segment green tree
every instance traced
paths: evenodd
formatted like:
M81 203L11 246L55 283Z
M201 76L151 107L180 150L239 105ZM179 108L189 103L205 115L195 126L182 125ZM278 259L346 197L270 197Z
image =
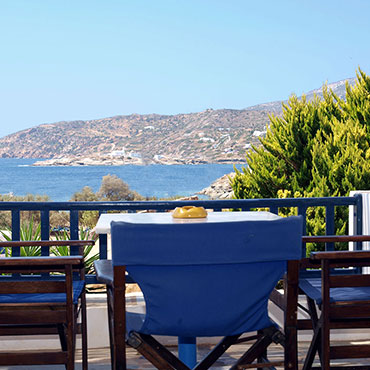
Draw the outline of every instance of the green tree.
M115 201L126 201L141 200L144 198L137 193L138 192L132 191L129 187L127 183L126 183L115 175L109 175L103 176L102 183L100 188L97 194L100 200Z
M79 212L79 223L85 227L92 228L96 225L99 217L99 212L97 211L83 211ZM89 202L98 201L99 199L96 193L94 193L91 187L87 186L86 186L79 192L75 192L72 197L70 201L81 201L81 202L85 201Z
M72 197L71 200L72 201L90 201L90 202L99 200L98 199L98 197L89 186L85 186L80 192L75 192Z
M260 138L261 146L253 148L247 152L248 167L238 170L232 184L235 196L240 199L253 198L347 196L352 189L370 189L370 77L360 70L357 74L357 83L353 88L346 84L346 99L342 100L324 86L322 100L317 96L310 102L304 96L300 99L293 95L289 100L287 105L283 104L283 117L270 116L270 124L265 138ZM322 234L325 228L323 209L309 209L308 232ZM346 226L344 209L337 209L336 226L338 233L344 233Z

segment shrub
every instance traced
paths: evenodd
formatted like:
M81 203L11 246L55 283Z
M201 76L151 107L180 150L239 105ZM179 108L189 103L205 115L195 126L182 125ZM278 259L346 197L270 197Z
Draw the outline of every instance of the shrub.
M239 171L235 169L236 175L232 183L235 197L239 199L252 198L303 197L348 196L351 190L370 189L370 77L359 69L355 87L346 86L346 100L341 99L325 86L323 88L323 100L316 96L310 102L303 96L301 100L294 96L290 97L288 103L283 105L283 117L270 116L270 124L265 138L260 138L261 146L247 151L247 160L248 166ZM317 208L307 210L308 219L307 230L309 234L321 235L325 232L324 209ZM337 206L335 218L336 222L336 233L341 234L346 232L347 210Z

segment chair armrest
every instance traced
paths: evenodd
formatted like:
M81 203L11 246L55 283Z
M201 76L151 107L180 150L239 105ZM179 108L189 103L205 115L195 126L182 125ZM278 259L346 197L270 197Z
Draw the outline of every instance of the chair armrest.
M74 265L78 265L83 264L83 256L75 256L55 257L51 257L48 256L44 257L18 257L4 258L0 258L0 267L21 266L47 266L51 265L53 266Z
M107 285L112 286L113 286L113 268L112 261L110 260L96 260L98 261L94 261L94 265L97 278L98 281Z
M50 251L50 247L61 246L68 246L66 247L78 246L78 254L83 256L84 252L84 248L83 247L87 246L91 246L95 244L95 240L34 240L30 241L0 241L0 249L3 248L29 247L31 246L42 247L49 247Z
M8 248L30 246L40 246L44 247L53 246L81 246L94 245L96 241L92 240L49 240L43 241L39 240L41 241L1 241L0 244L0 248Z
M322 236L303 236L302 238L302 242L306 243L310 242L311 243L320 243L341 242L359 242L370 241L370 235L326 235Z
M5 273L11 273L9 274L18 273L24 274L37 273L45 273L58 272L65 273L68 267L71 271L84 270L84 260L83 256L77 255L76 256L56 257L55 256L51 257L47 256L43 257L22 257L0 258L0 274ZM81 273L80 277L84 277L83 273Z
M363 260L370 259L370 251L328 251L326 252L312 252L310 256L311 261L312 260Z

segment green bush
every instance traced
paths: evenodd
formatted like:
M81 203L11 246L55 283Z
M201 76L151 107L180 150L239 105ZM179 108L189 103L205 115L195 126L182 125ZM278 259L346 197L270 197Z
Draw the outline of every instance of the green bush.
M346 99L342 100L324 85L323 90L323 100L316 96L310 102L303 96L300 100L295 96L290 97L288 103L283 105L282 117L271 115L265 138L260 138L261 146L253 148L246 153L248 166L237 172L232 184L235 196L239 199L256 198L347 196L351 190L365 190L370 188L370 77L359 69L355 87L346 86ZM319 235L325 233L324 208L310 208L307 212L308 219L307 232L311 235ZM348 210L336 206L335 214L336 234L344 234L347 230ZM281 212L289 213L289 209Z

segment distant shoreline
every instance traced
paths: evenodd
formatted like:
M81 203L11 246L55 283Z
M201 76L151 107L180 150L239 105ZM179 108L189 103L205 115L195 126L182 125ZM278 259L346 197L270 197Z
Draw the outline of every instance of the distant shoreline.
M103 177L109 174L117 176L129 185L130 189L134 190L145 197L154 197L158 199L167 199L181 196L186 197L195 195L226 174L234 171L234 165L239 170L247 165L233 164L166 165L156 164L145 165L87 166L32 166L34 162L45 159L41 158L0 158L0 164L3 171L3 176L0 185L0 194L7 194L12 193L18 196L24 196L32 194L48 195L51 201L69 201L75 192L80 192L83 187L88 186L95 192L99 190Z
M212 162L201 159L180 159L176 158L172 159L168 158L162 158L155 160L146 161L139 158L132 158L122 157L118 158L106 157L76 157L74 158L57 158L53 159L39 160L32 164L32 166L72 166L76 167L81 166L112 166L135 165L151 165L155 164L166 165L187 165L192 164L196 165L203 164L243 164L247 162L241 159L237 160L234 158L230 158L220 159Z

